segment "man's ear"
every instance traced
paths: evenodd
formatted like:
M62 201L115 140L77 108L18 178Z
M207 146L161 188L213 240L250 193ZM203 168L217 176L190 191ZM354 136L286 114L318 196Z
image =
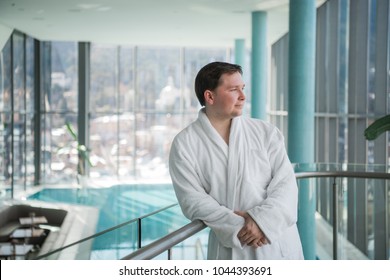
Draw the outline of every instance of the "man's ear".
M213 104L214 100L214 95L212 91L208 90L207 89L204 93L205 102L209 104Z

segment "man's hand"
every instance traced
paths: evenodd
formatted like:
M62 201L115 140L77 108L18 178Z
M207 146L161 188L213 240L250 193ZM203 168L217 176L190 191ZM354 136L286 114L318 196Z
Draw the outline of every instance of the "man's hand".
M256 223L248 213L243 211L235 211L235 214L241 216L245 219L245 223L242 229L238 232L237 236L240 241L242 245L247 245L256 248L260 247L268 243L267 239L262 231Z

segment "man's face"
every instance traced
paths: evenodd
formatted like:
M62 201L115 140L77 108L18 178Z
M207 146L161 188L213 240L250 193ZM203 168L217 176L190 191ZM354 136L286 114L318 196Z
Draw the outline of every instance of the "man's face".
M223 74L220 79L220 84L213 92L213 100L212 105L209 107L218 118L231 118L242 115L242 111L244 106L245 100L245 95L243 91L245 86L240 73L236 72L232 74Z

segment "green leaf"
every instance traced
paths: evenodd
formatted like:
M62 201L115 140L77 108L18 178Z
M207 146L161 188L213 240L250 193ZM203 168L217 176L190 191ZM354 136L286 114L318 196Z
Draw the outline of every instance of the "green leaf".
M71 124L72 123L66 122L66 124L65 124L68 131L72 137L75 141L78 141L78 138L76 133L75 130Z

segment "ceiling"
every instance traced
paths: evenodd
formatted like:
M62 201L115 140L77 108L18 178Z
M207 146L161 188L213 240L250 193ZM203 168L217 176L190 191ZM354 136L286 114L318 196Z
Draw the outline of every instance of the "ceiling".
M283 0L80 0L0 0L0 25L12 29L16 29L40 40L63 41L87 41L99 43L142 45L217 47L233 47L235 39L245 39L245 43L248 47L251 42L251 11L267 11L267 35L269 44L275 41L288 31L288 20L289 0ZM324 0L316 2L319 6Z

